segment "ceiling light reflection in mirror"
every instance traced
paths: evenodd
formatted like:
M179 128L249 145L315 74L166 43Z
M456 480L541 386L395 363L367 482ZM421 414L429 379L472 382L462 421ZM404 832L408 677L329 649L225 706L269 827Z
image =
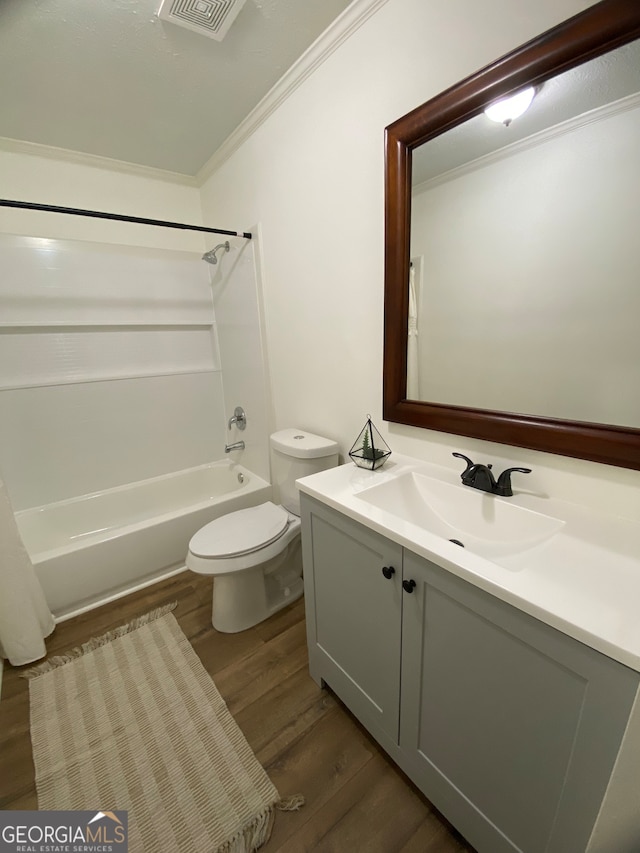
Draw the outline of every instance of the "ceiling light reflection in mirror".
M498 100L485 108L484 113L491 121L504 124L507 128L514 119L518 118L526 112L532 104L535 94L535 87L531 86L525 89L520 91L513 95Z

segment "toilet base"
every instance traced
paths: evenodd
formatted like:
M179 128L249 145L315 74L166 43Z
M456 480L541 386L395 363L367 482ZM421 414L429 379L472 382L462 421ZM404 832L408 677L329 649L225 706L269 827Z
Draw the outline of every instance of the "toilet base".
M212 606L212 624L215 629L224 633L236 633L247 629L263 621L302 596L303 592L301 541L299 534L287 547L284 552L271 560L253 568L227 574L217 575L214 580Z

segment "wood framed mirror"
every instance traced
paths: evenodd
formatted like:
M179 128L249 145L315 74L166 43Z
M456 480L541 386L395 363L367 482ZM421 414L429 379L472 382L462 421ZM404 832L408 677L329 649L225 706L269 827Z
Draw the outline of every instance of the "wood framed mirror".
M620 416L617 408L602 407L602 414L581 416L564 410L565 400L561 399L558 412L549 412L535 402L510 404L511 397L497 405L488 385L500 385L500 378L479 387L477 398L470 400L432 396L430 391L410 396L407 392L407 366L412 238L412 176L416 149L425 145L419 156L430 158L429 144L481 117L486 105L529 86L550 91L554 80L600 57L608 63L611 52L633 44L640 36L640 4L635 0L605 0L520 47L392 123L385 131L385 278L383 417L388 421L569 456L622 467L640 470L640 364L635 342L640 339L640 313L628 322L631 311L622 305L620 322L630 339L619 349L626 361L619 370L619 360L605 370L597 395L590 393L590 378L567 376L566 382L581 390L580 398L607 397L606 376L619 387L620 400L633 404ZM559 263L555 288L575 315L566 269ZM464 335L457 352L468 350L466 360L448 357L460 372L472 367L478 351L471 345L464 347ZM593 329L580 332L581 339L599 342L599 316L592 318ZM627 286L632 306L640 289L637 277L640 265L627 263L636 281L635 287ZM639 220L606 229L616 235L623 229L637 234ZM545 377L529 377L521 384L543 387ZM613 273L604 268L603 289L610 286ZM431 357L430 367L440 373L439 357ZM504 361L512 360L512 349L504 345ZM614 316L609 333L614 339L618 335ZM635 151L640 150L640 136L634 140ZM467 309L459 296L460 314ZM616 301L603 294L603 303ZM549 318L558 325L564 319ZM640 114L640 99L634 108ZM603 350L612 347L604 340ZM424 302L430 304L428 290Z

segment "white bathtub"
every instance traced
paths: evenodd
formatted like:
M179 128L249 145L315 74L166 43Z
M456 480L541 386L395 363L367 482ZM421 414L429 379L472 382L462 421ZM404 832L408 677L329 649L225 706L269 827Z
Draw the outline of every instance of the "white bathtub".
M43 587L49 606L57 618L63 618L100 604L182 569L191 536L207 522L226 513L262 503L271 497L271 485L241 466L225 460L75 498L17 512L16 516L19 529Z

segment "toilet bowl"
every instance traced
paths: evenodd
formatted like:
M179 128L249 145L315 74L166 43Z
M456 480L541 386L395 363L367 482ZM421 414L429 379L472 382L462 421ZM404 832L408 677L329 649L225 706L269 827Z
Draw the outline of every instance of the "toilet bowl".
M242 631L264 620L303 594L300 505L295 482L298 478L338 465L338 448L335 442L301 430L287 429L273 434L270 439L272 480L275 501L230 513L214 520L199 530L191 539L186 560L187 567L194 572L214 576L212 611L212 624L219 631L229 633Z

